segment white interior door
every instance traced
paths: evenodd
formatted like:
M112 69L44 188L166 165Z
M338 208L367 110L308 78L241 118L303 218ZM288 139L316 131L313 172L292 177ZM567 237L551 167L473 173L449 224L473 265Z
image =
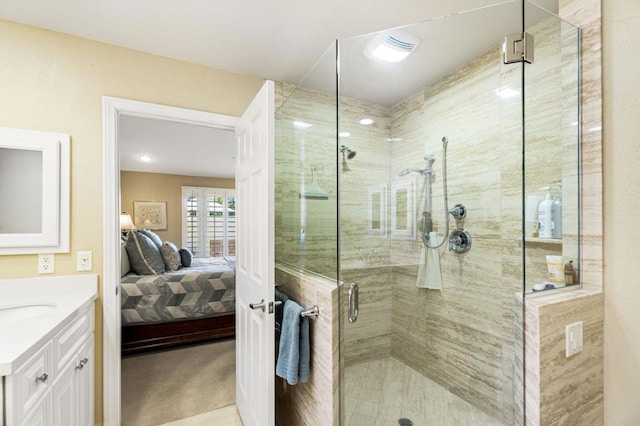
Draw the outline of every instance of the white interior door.
M236 402L241 418L246 426L273 426L275 421L274 362L274 316L270 311L270 302L274 301L274 100L274 83L267 80L240 120L236 128L237 146L236 191L236 392Z

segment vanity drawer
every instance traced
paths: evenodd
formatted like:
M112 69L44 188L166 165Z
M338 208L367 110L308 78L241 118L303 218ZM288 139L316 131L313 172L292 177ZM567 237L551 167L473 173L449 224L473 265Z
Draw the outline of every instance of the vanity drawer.
M77 352L80 347L93 332L94 328L94 315L93 304L91 307L72 320L67 326L54 337L53 342L53 355L55 372L58 373L72 360L74 360Z
M46 393L53 383L52 371L53 369L51 340L31 358L25 363L12 375L6 378L7 387L6 389L7 393L6 398L13 402L7 406L7 424L9 425L21 423L27 413L40 402L42 396Z

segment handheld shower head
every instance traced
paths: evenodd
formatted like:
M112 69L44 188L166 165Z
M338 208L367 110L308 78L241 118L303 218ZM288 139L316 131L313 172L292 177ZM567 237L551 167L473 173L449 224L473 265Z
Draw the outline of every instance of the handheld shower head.
M436 160L437 159L433 156L429 155L425 155L423 158L426 163L427 169L431 169L433 165L433 164Z
M426 168L422 169L416 168L409 168L405 169L399 173L399 176L405 176L413 172L421 174L425 176L427 175L431 175L433 172L432 166L436 159L433 155L426 155L423 157L426 164Z
M405 176L413 172L418 173L423 175L430 174L432 170L428 169L409 168L402 170L399 174L399 176Z

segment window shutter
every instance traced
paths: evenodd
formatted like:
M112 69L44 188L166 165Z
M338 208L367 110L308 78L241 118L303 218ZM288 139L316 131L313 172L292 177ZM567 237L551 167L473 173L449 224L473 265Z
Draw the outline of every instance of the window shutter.
M233 190L214 188L183 187L183 199L184 211L183 222L183 244L193 252L195 257L212 257L235 256L235 194Z

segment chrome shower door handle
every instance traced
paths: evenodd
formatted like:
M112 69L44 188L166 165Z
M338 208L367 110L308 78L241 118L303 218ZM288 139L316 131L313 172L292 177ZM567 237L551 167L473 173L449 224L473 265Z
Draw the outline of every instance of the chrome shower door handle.
M354 323L358 320L359 300L359 288L357 283L353 282L350 285L348 296L348 319L349 323Z

